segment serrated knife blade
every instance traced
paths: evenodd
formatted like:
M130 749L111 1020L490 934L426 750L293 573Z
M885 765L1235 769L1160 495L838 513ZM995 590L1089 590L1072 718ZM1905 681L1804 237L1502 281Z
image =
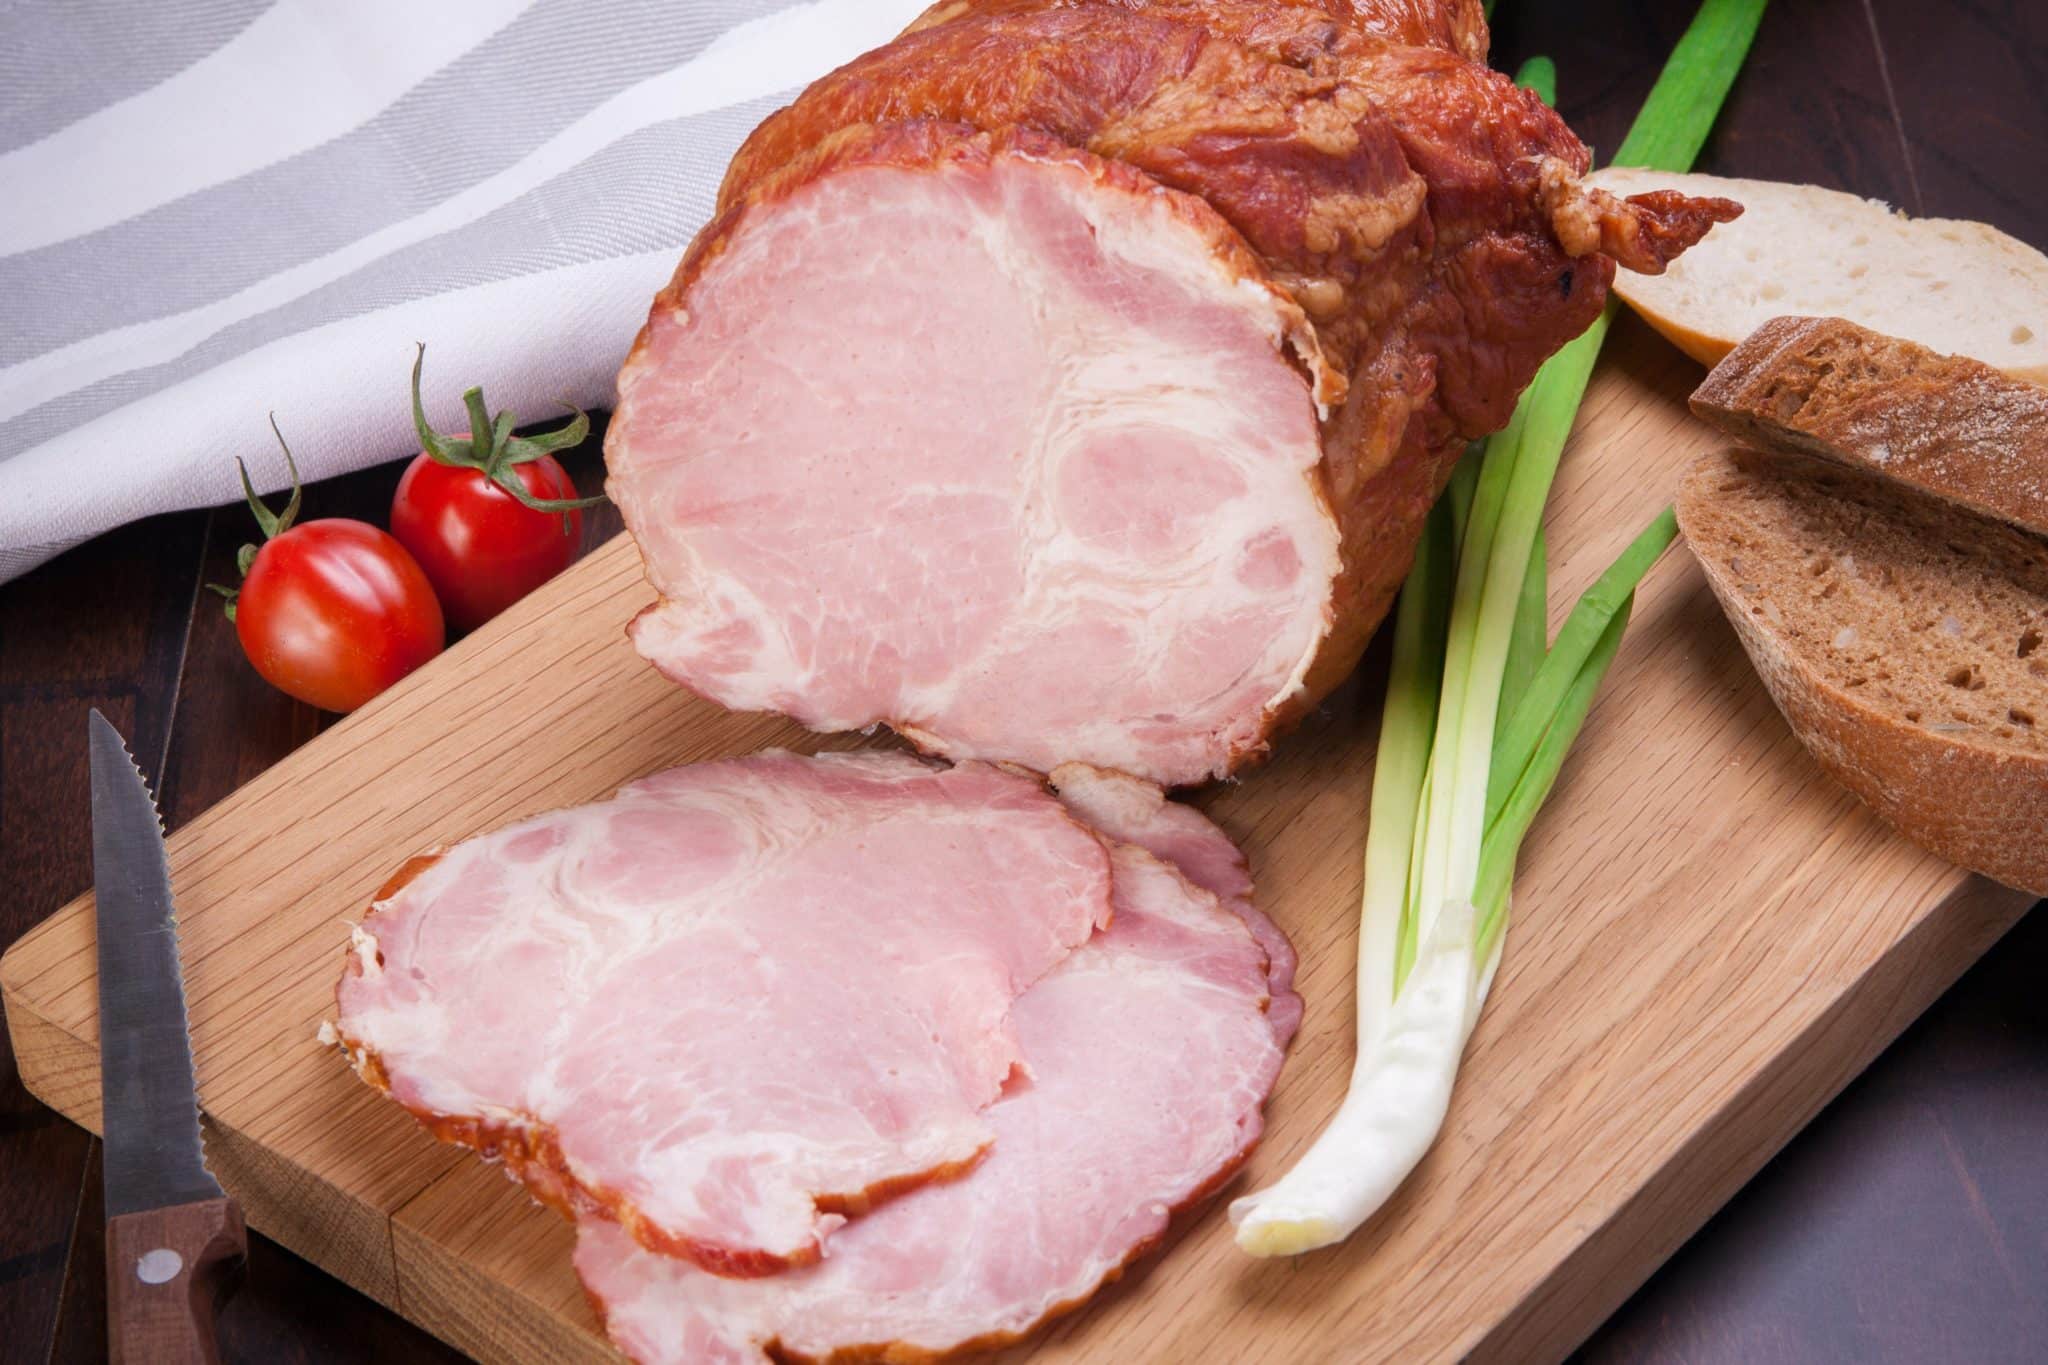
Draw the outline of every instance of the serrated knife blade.
M212 1324L213 1301L230 1288L245 1247L241 1215L204 1162L175 913L161 823L152 793L115 728L95 708L89 722L104 1149L104 1189L107 1203L110 1343L116 1362L164 1361L203 1362L218 1359Z
M174 907L158 811L145 780L113 726L95 709L89 722L104 1129L104 1185L109 1216L222 1196L223 1191L204 1163Z

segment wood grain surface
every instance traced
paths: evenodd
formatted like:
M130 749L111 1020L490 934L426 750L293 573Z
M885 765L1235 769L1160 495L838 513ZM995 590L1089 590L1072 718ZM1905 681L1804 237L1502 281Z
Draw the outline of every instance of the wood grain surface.
M1594 1361L2033 1361L2048 1332L2048 1183L2037 1158L2048 1127L2048 1002L2037 988L2048 918L2036 911L1594 1335L1582 1355ZM0 944L10 941L90 882L82 717L97 704L130 733L175 829L320 731L322 718L263 687L198 582L231 578L233 548L248 532L243 510L163 516L103 537L0 590L0 871ZM1902 0L1778 0L1701 166L1704 170L1808 180L1885 197L1915 211L1980 217L2047 246L2048 179L2021 169L2048 164L2048 10L2027 0L1929 6ZM0 1042L0 1362L104 1360L103 1228L96 1143L24 1093ZM1559 61L1565 114L1599 149L1615 146L1690 7L1653 0L1503 0L1495 21L1495 57L1506 68L1539 51ZM248 1284L221 1320L227 1360L266 1362L453 1361L453 1351L259 1235ZM383 516L396 466L310 488L307 514ZM586 489L595 483L594 460L575 462ZM264 400L252 394L248 417L260 424Z

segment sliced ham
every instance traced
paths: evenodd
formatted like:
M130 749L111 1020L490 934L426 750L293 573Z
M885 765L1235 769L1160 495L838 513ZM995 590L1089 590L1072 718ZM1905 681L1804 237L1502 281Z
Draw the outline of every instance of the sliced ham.
M1116 849L1113 923L1017 1000L1013 1016L1032 1081L1005 1094L986 1114L995 1138L989 1157L964 1179L908 1193L839 1230L823 1263L761 1280L722 1279L644 1250L612 1223L588 1217L580 1223L575 1265L615 1344L643 1365L778 1360L918 1360L1011 1341L1048 1317L1072 1308L1163 1237L1172 1213L1214 1190L1239 1166L1262 1131L1261 1107L1281 1064L1282 1045L1267 1015L1268 961L1242 918L1167 865L1133 846Z
M1245 855L1221 828L1195 807L1169 800L1158 786L1123 774L1067 763L1053 770L1050 780L1062 801L1078 819L1109 839L1138 846L1170 864L1239 917L1268 959L1268 1018L1283 1048L1292 1038L1302 1018L1303 1003L1292 987L1298 959L1289 938L1254 904L1252 879Z
M803 757L774 752L671 770L623 788L612 800L521 821L414 864L361 924L339 992L339 1033L358 1071L444 1138L480 1149L565 1213L602 1211L628 1238L729 1275L762 1274L817 1260L824 1237L874 1198L966 1170L983 1156L996 1130L987 1106L1023 1074L1013 1001L1108 919L1112 876L1105 846L1036 782L978 764L938 771L902 753Z
M922 746L952 757L1009 759L1044 771L1072 758L1180 784L1206 779L1262 741L1275 713L1290 703L1331 622L1339 539L1319 474L1317 385L1329 385L1302 315L1215 211L1128 168L1039 136L917 123L847 129L772 177L700 236L627 361L607 442L609 484L664 601L633 623L635 646L673 678L734 709L783 711L818 729L856 729L885 721Z

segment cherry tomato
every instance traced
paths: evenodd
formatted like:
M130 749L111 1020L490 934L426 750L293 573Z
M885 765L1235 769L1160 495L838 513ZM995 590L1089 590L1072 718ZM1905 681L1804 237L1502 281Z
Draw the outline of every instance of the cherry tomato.
M399 541L377 527L352 519L322 519L295 526L302 495L294 460L285 447L292 492L282 513L272 513L256 494L243 467L242 484L265 541L243 546L237 560L244 579L239 589L208 585L228 599L226 609L246 656L262 677L287 695L336 713L353 710L441 651L446 637L441 609L425 574Z
M417 560L438 596L451 627L471 631L572 563L581 547L582 511L550 512L532 510L478 468L442 463L426 452L412 460L398 484L391 511L391 532ZM545 455L507 468L500 477L515 478L535 500L574 501L578 494L568 474L552 456Z
M397 539L372 525L350 519L320 519L285 529L257 550L235 605L235 625L243 650L261 676L283 692L322 709L341 713L353 710L442 651L445 636L442 612L426 575Z
M417 558L439 596L450 623L460 631L474 629L571 563L581 546L582 508L604 499L577 497L574 484L552 453L581 444L590 426L582 412L557 431L526 437L512 435L517 421L509 414L491 415L478 387L463 394L472 429L466 438L440 435L427 423L420 389L425 347L421 346L412 373L413 414L423 451L407 468L396 490L391 515L392 532Z

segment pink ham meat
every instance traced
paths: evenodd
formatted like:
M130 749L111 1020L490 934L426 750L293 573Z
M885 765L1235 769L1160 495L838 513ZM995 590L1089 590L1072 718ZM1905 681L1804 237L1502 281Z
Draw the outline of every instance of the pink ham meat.
M564 1213L602 1211L638 1242L728 1275L762 1274L817 1260L823 1238L873 1198L972 1167L996 1131L986 1112L1021 1065L1012 1001L1108 918L1112 877L1106 848L1035 782L978 764L938 771L902 753L803 757L778 752L670 770L622 789L612 800L527 820L447 849L378 903L360 928L339 992L339 1032L357 1069L444 1138L481 1149Z
M1113 923L1016 1001L1013 1017L1032 1080L997 1101L986 1114L996 1139L988 1159L962 1180L921 1188L856 1220L836 1233L823 1263L761 1280L722 1279L648 1252L603 1219L581 1219L575 1265L615 1344L643 1365L778 1360L914 1360L1006 1343L1082 1300L1164 1236L1171 1212L1204 1197L1237 1169L1261 1133L1261 1108L1281 1065L1282 1045L1267 1015L1268 960L1240 917L1167 865L1133 846L1116 847Z
M1304 1004L1292 988L1298 959L1288 937L1254 905L1252 877L1244 854L1216 824L1194 807L1171 800L1155 784L1075 763L1054 768L1050 780L1062 801L1077 818L1108 839L1133 844L1170 863L1197 886L1212 894L1241 919L1268 959L1269 1019L1283 1048L1291 1040L1301 1021Z
M852 730L886 722L929 752L1019 762L1043 772L1072 759L1176 784L1200 782L1262 747L1329 630L1340 548L1319 472L1318 402L1342 388L1323 364L1305 318L1230 227L1199 198L1166 189L1131 168L1020 130L989 134L929 122L846 128L771 175L698 237L624 366L606 449L609 483L662 600L632 625L635 647L672 678L733 709L782 711L817 729Z

